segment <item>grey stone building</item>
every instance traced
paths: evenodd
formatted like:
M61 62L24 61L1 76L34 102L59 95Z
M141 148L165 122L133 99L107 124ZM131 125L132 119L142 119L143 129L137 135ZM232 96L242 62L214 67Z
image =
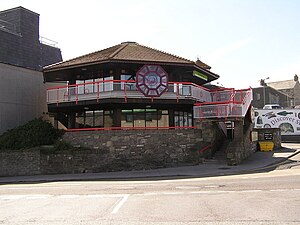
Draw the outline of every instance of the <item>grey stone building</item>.
M36 13L22 7L5 10L0 12L0 134L10 129L25 123L30 120L41 116L47 112L45 91L46 87L43 81L42 67L51 64L58 62L62 60L61 52L59 48L41 43L39 39L39 14Z
M291 98L292 98L292 106L300 106L300 85L298 76L295 74L293 79L287 80L282 81L272 82L267 83L267 85L287 95Z
M263 105L272 104L278 104L283 107L286 108L291 108L293 105L293 98L289 95L283 92L277 90L265 84L266 85L260 86L262 87L253 88L253 95L252 106L256 108L261 109L265 106Z

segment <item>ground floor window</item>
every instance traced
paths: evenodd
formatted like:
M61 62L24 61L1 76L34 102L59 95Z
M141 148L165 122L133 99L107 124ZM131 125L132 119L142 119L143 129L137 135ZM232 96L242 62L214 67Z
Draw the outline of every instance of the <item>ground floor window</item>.
M193 124L192 113L184 111L174 111L174 125L177 126L182 127L189 126L193 126Z
M169 125L169 114L168 110L148 109L131 109L129 110L122 110L121 113L121 127L168 127Z
M141 108L136 108L132 109L121 109L99 110L92 110L82 111L76 112L75 116L69 114L70 117L68 121L73 121L72 123L68 122L68 128L98 128L121 127L147 127L152 128L158 127L163 128L174 127L189 127L193 126L193 121L192 112L188 111L181 110L165 109Z
M103 127L111 127L113 123L113 114L112 110L95 110L93 111L84 111L76 113L75 127L78 128L89 128L96 127L94 128Z

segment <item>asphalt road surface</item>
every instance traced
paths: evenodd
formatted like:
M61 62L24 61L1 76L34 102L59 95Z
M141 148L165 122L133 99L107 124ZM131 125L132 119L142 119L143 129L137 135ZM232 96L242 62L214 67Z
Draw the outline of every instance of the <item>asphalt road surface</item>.
M205 178L141 181L99 181L59 182L28 184L13 184L0 186L0 224L11 225L17 224L28 225L51 225L80 224L84 225L105 224L159 224L163 225L168 224L278 224L300 224L300 168L299 164L300 156L296 155L289 164L282 165L276 170L260 173Z

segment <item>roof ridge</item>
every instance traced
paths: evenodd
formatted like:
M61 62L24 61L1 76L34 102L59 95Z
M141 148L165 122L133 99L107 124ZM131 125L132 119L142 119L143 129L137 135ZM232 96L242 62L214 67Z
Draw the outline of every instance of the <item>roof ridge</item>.
M130 44L128 43L122 43L118 45L121 45L117 50L108 56L108 58L112 58L118 54L120 52L127 46Z
M100 50L95 51L93 52L78 56L79 57L72 58L64 61L64 60L60 62L55 63L50 65L45 66L44 68L50 67L56 65L62 64L63 63L70 62L77 59L88 56L101 52L106 50L117 46L121 44L116 44L118 45L114 45L110 47Z
M136 45L140 45L142 47L148 48L148 49L160 52L161 53L169 55L173 57L175 57L179 59L187 61L191 63L195 63L194 62L188 59L181 57L177 55L173 54L160 50L153 48L152 48L148 46L138 44Z
M288 79L290 80L285 80L279 81L267 82L267 84L270 83L269 84L273 83L277 83L289 81L293 81L296 82L292 79Z

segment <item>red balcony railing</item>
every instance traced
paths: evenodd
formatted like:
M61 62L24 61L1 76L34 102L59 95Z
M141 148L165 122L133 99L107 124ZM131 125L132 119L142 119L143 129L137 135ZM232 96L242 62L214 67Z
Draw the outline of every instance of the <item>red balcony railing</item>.
M219 89L212 92L212 101L200 103L195 104L194 109L194 118L198 118L202 119L207 118L230 118L245 117L246 113L250 106L252 99L252 89L250 88L248 89L239 90L231 89Z
M191 99L201 103L194 104L194 118L220 118L241 117L245 116L252 100L252 89L236 90L232 88L223 88L214 90L210 90L190 82L169 82L167 91L160 96L161 99L174 99L178 101L181 99ZM135 81L123 80L105 80L101 81L88 83L54 87L48 88L47 93L47 104L57 104L67 102L73 102L77 104L79 101L90 100L98 100L108 98L118 98L123 99L126 103L128 98L152 98L150 97L145 97L141 92L136 89Z
M126 102L128 98L150 98L144 96L141 92L136 89L135 81L123 80L102 80L104 81L86 83L82 84L78 84L63 86L54 87L48 88L47 93L47 103L50 104L54 103L73 102L78 103L78 101L89 100L97 100L108 98L118 98L122 99ZM195 84L188 82L169 82L168 86L168 90L159 97L162 99L176 99L177 101L180 99L192 99L196 101L203 102L212 101L211 92L207 89Z

